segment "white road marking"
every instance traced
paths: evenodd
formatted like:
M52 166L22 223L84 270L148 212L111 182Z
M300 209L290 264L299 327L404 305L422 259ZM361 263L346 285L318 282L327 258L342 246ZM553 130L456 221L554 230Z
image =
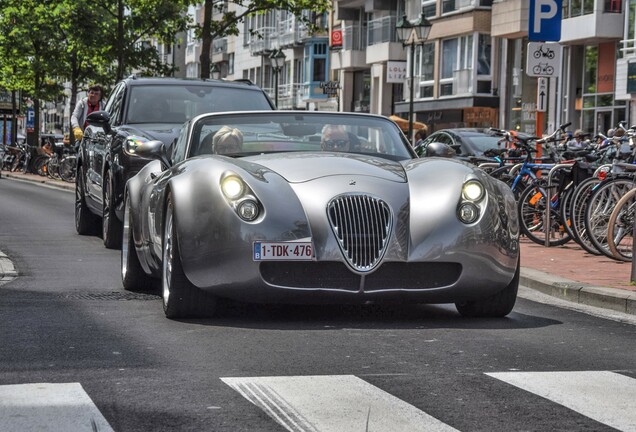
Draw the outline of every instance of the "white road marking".
M486 373L488 375L567 407L599 422L623 431L636 431L636 379L608 371L578 371L573 372L516 372Z
M312 376L220 378L227 384L255 405L262 409L270 416L289 431L331 432L372 430L377 431L457 431L451 427L409 404L355 376L344 375L342 376Z
M0 386L0 431L47 431L84 432L88 431L111 432L114 431L79 383L64 383L60 384L44 383L31 384L5 385Z

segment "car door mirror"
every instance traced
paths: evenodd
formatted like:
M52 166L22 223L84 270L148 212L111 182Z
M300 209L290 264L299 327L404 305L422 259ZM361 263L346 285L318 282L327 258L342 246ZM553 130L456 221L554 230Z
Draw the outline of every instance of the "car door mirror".
M123 144L123 150L127 155L139 157L143 159L154 160L159 160L165 167L169 167L171 164L167 152L165 144L161 141L157 140L147 140L137 137L128 137Z
M105 111L95 111L87 116L86 120L89 125L103 128L106 133L110 133L111 129L110 122L110 115Z

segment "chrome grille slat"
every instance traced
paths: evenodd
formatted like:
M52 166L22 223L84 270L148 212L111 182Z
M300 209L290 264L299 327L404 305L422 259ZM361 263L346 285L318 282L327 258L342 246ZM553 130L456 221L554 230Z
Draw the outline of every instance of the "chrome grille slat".
M338 240L342 252L349 264L356 270L362 272L370 271L378 265L385 252L386 246L392 227L392 220L389 206L383 201L368 195L356 194L338 196L330 202L327 210L332 229Z

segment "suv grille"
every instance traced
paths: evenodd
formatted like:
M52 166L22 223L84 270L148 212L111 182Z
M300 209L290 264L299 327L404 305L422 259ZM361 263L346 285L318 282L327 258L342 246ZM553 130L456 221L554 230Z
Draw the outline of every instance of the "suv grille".
M343 195L332 200L329 204L327 210L332 229L339 241L340 248L349 264L356 270L362 272L367 272L373 269L379 263L385 252L387 243L392 227L391 212L388 205L383 201L367 195Z

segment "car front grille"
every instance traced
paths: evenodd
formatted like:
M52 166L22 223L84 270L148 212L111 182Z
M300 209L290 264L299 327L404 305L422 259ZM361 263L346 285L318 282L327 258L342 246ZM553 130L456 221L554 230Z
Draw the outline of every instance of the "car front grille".
M384 262L374 273L360 275L353 273L346 264L339 262L291 261L271 261L261 263L259 267L262 279L270 285L287 288L352 292L381 292L389 290L411 291L436 289L451 286L458 281L462 273L462 267L460 263L446 262Z
M367 195L357 194L341 195L333 200L328 204L327 212L332 229L338 240L340 248L347 261L354 270L361 272L368 272L375 268L381 260L386 250L387 243L392 227L392 220L390 208L384 201Z

